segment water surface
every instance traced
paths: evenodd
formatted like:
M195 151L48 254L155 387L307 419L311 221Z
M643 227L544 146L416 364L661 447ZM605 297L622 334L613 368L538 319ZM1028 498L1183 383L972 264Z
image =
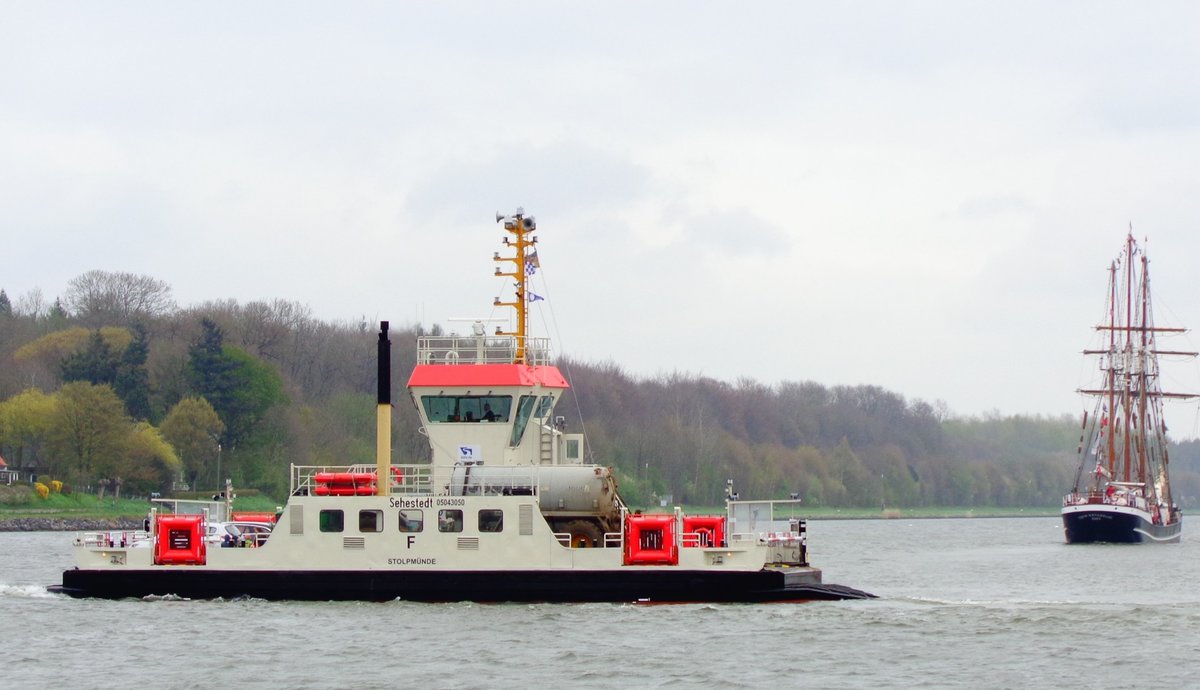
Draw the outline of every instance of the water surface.
M4 687L307 688L425 688L634 687L993 688L1139 686L1151 683L1180 688L1200 685L1200 597L1194 584L1200 564L1200 539L1169 545L1065 545L1058 518L814 521L808 530L812 558L831 582L872 591L880 600L799 604L729 605L317 603L249 601L77 600L44 591L71 562L69 533L0 533L0 640L5 650Z

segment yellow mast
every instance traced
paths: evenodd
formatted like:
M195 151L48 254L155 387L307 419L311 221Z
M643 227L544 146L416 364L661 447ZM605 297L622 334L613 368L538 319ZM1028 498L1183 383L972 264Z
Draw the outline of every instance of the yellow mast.
M536 250L531 250L537 242L537 236L529 237L530 233L536 229L536 222L533 216L526 217L523 208L519 207L512 216L505 216L498 212L495 217L497 222L503 221L504 229L516 238L512 240L507 237L503 238L504 245L515 248L515 256L503 257L497 251L492 259L497 262L513 262L512 272L503 272L499 266L495 270L495 275L512 277L515 281L516 295L514 302L502 302L498 297L494 301L494 306L509 306L516 310L516 331L506 332L497 327L496 335L515 336L516 346L513 364L528 364L526 345L528 330L528 293L526 287L527 279L531 272L528 268L537 268Z

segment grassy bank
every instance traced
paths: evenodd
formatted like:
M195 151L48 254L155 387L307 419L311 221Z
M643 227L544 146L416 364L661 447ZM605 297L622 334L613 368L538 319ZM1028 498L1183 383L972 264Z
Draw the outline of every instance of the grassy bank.
M77 519L144 518L150 506L148 499L113 499L109 496L102 499L90 494L76 493L70 495L52 494L44 500L26 486L0 487L0 521L30 518L72 518ZM261 496L235 497L234 510L273 512L278 504L268 497Z

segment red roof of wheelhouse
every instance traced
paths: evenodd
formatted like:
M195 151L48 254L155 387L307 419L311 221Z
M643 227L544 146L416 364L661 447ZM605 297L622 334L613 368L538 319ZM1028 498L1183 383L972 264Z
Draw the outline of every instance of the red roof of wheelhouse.
M569 385L556 366L531 366L519 364L486 364L480 365L470 364L448 365L438 364L436 365L418 365L414 368L407 385L411 387L494 387L507 386L520 387L539 386L567 389Z

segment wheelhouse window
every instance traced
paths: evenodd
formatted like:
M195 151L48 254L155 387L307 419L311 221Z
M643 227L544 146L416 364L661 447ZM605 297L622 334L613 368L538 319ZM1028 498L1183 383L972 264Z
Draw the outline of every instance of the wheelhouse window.
M403 510L399 512L399 528L400 532L419 532L423 531L423 510Z
M421 401L428 420L432 423L508 422L512 404L512 396L438 396L430 395L421 397Z
M479 511L478 516L478 530L481 532L501 532L503 528L503 511L499 509L484 509Z
M322 532L344 532L344 515L342 510L321 510L319 513L319 530Z
M530 395L520 397L518 404L509 445L514 448L518 446L523 436L525 429L534 410L537 397Z
M438 528L440 532L463 532L463 511L459 509L443 509L438 511Z
M383 514L381 510L359 510L359 531L364 533L383 532Z
M546 395L541 397L539 400L537 409L534 416L540 419L545 419L550 415L554 404L554 400L553 396Z

